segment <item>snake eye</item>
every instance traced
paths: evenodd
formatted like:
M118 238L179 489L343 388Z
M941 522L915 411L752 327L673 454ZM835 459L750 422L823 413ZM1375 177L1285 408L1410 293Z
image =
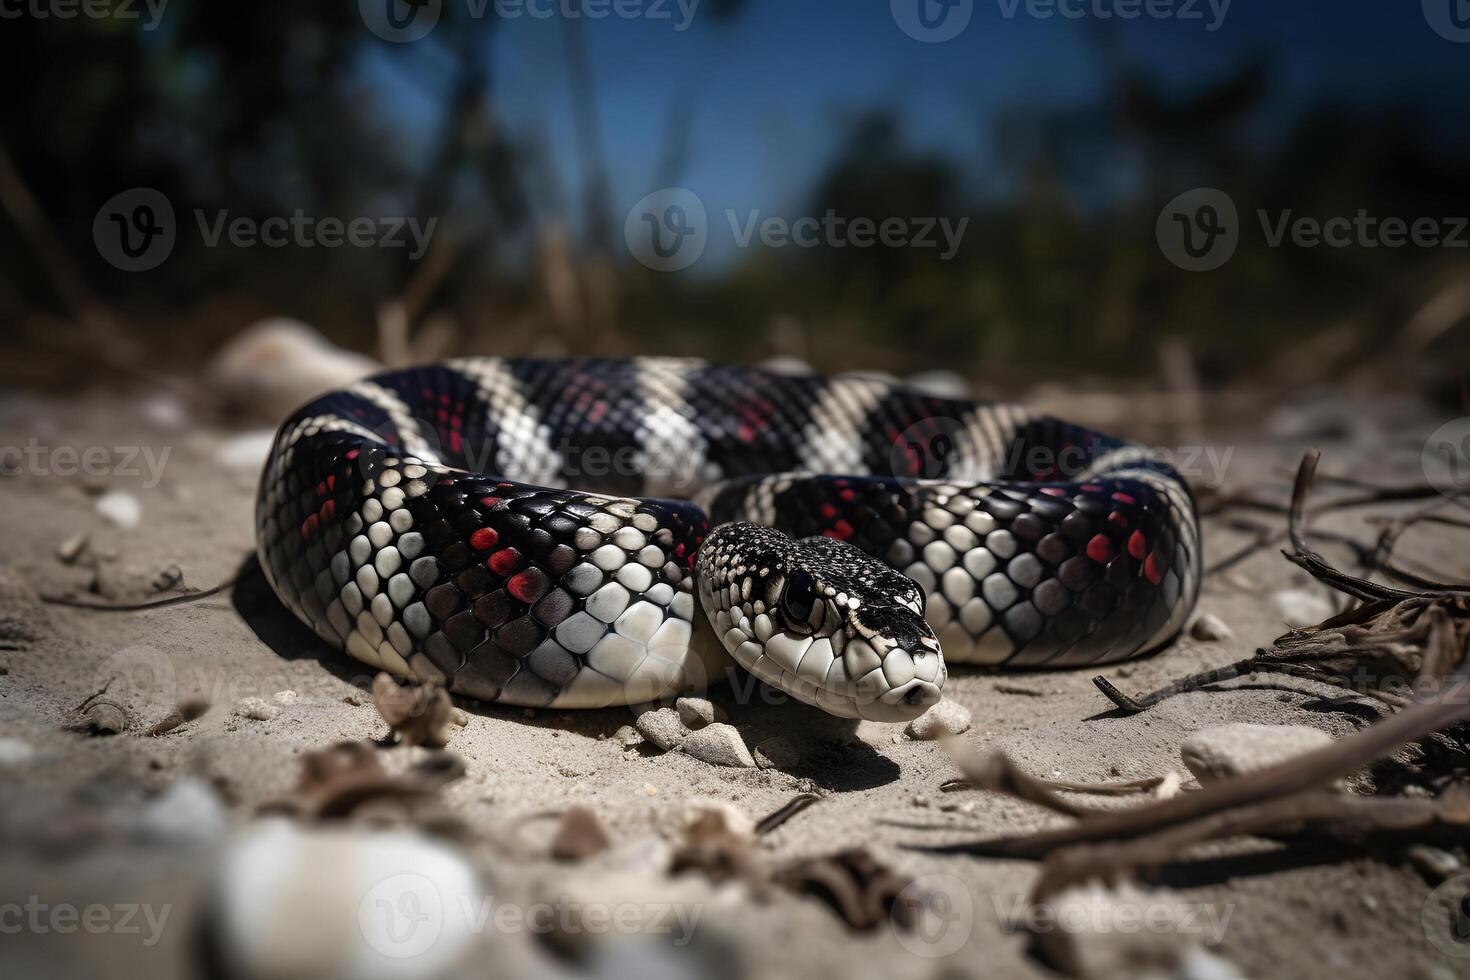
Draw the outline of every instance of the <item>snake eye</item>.
M816 582L810 572L799 570L787 577L780 599L781 607L790 625L795 626L801 625L810 626L810 621L817 598Z

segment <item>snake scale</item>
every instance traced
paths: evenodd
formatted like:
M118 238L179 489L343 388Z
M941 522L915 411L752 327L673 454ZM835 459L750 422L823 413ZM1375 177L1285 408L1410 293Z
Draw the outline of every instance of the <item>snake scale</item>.
M936 397L872 375L809 377L671 358L545 360L470 358L383 374L313 400L281 425L262 476L257 503L258 553L268 581L285 605L326 642L376 669L446 685L455 694L515 705L569 708L641 703L702 686L736 663L763 682L835 715L881 721L907 721L940 699L949 663L1042 667L1096 664L1144 654L1175 636L1195 602L1200 582L1198 521L1190 491L1178 473L1131 444L1013 406Z

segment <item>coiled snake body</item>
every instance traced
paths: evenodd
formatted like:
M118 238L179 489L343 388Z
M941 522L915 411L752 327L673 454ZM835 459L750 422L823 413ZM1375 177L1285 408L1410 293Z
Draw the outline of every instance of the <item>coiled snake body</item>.
M1018 408L935 397L867 376L798 377L677 359L557 360L475 358L384 374L310 402L281 426L262 477L257 504L258 551L266 576L283 603L328 643L379 669L443 683L456 694L517 705L577 708L640 703L705 684L734 660L759 679L832 714L883 721L911 719L939 699L948 662L1033 667L1104 663L1148 652L1176 635L1195 600L1200 580L1197 520L1189 489L1174 471L1127 443Z

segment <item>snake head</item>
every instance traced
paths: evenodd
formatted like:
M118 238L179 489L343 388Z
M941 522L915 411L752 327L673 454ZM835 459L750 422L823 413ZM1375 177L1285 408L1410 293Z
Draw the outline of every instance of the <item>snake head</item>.
M922 616L924 596L918 585L850 544L823 537L794 540L760 525L739 523L722 526L704 543L699 556L700 599L727 652L755 676L803 701L840 716L894 722L909 721L937 702L947 674L938 640Z

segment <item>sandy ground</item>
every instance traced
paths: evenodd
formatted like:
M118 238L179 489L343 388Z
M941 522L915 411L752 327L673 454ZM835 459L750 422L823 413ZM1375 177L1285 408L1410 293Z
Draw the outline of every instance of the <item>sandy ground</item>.
M0 486L3 571L41 592L83 594L91 587L138 599L162 570L176 566L185 586L203 589L243 573L234 589L188 604L122 614L46 606L42 637L0 652L0 969L11 977L46 971L64 977L198 974L197 942L222 852L253 825L255 808L296 782L302 755L344 739L380 739L388 731L365 693L371 679L355 661L327 650L277 605L251 567L254 469L218 462L236 436L131 400L91 399L77 405L11 395L0 404L0 445L54 450L43 462L25 461ZM932 876L924 880L960 900L945 929L920 941L886 924L861 935L848 930L824 903L779 892L760 902L739 887L683 882L666 887L703 910L693 941L595 939L570 959L526 929L489 927L474 935L458 974L1048 976L1013 925L1036 874L1035 864L929 854L924 847L1023 832L1055 820L1041 810L992 795L940 793L955 771L944 749L904 736L902 726L841 724L799 705L723 688L712 693L750 746L784 735L801 750L785 769L719 769L681 754L626 747L613 734L633 720L632 710L532 711L462 703L469 720L451 733L449 749L466 760L466 776L444 790L444 802L471 830L456 850L498 899L578 890L611 896L628 876L554 864L543 856L550 823L525 817L581 803L596 811L618 849L633 852L674 830L689 799L726 800L755 818L807 790L821 801L761 840L762 860L778 861L861 847L905 876ZM1420 916L1431 886L1394 857L1259 843L1204 849L1152 875L1139 901L1161 904L1190 921L1166 936L1090 931L1075 938L1099 949L1205 941L1216 960L1193 960L1196 976L1456 976L1470 969L1432 946ZM1371 712L1332 703L1308 683L1245 684L1179 697L1133 717L1113 716L1084 671L1004 674L952 666L945 694L972 712L974 726L962 738L976 751L1003 748L1031 772L1079 781L1181 773L1178 745L1190 732L1222 722L1302 723L1338 736L1354 730ZM1222 617L1234 638L1203 644L1186 638L1162 655L1102 672L1126 691L1146 691L1174 677L1248 656L1286 628L1274 596L1284 588L1323 593L1271 549L1206 582L1200 609ZM1385 481L1418 481L1429 414L1400 404L1354 406L1345 416L1365 420L1350 432L1323 431L1324 469ZM205 716L163 737L93 737L66 730L76 706L122 663L133 670L128 705L144 722L155 720L179 697L201 693L213 706ZM1283 480L1305 443L1298 437L1232 442L1226 435L1213 445L1233 453L1224 475L1231 486ZM362 944L330 936L330 900L293 907L280 889L252 893L301 927L294 940L278 924L245 934L333 949ZM1452 577L1470 574L1461 543L1442 534L1410 534L1404 552ZM141 523L122 530L98 515L106 491L127 490L142 504ZM61 446L111 448L113 460L94 475L69 472ZM1246 538L1214 521L1207 527L1207 561L1234 551ZM283 702L275 718L247 720L233 707L244 697ZM101 906L95 929L47 916L60 906ZM166 920L123 929L117 910L139 904ZM57 548L76 534L101 564L57 558ZM189 806L167 795L180 784L209 788L210 799ZM154 485L147 456L132 461L129 446L169 452ZM1352 514L1335 525L1368 540L1373 530ZM400 960L385 974L416 977L422 964ZM426 750L383 750L398 766ZM633 889L646 905L651 878Z

